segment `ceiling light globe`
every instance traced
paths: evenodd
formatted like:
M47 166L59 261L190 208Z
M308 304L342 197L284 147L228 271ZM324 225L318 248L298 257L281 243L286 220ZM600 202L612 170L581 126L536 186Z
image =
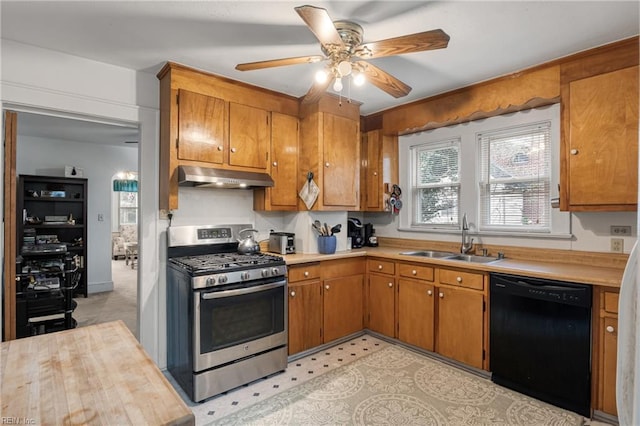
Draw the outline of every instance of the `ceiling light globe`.
M357 86L362 86L365 82L366 81L365 77L363 73L356 73L358 74L354 74L353 79L354 84Z
M315 78L316 82L321 84L326 82L327 80L327 74L325 70L320 70L315 74Z
M339 76L338 78L336 78L333 88L334 90L339 92L342 91L343 87L342 80Z
M343 61L338 64L338 70L340 74L342 77L347 76L351 73L352 69L352 64L348 61Z

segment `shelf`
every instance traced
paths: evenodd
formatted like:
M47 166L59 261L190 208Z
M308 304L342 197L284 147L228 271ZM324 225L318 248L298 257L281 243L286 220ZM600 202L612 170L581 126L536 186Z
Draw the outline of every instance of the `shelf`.
M83 224L77 224L73 225L69 224L60 224L56 225L44 224L23 224L24 228L29 228L42 229L46 228L50 229L55 228L67 228L71 229L76 228L83 228L86 226Z
M85 200L82 198L74 198L52 197L29 197L31 198L26 198L24 199L25 203L30 202L75 202L84 203Z

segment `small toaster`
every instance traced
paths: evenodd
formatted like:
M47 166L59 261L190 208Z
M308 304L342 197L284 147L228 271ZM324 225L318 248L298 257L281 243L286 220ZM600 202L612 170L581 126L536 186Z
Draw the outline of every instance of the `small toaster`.
M269 238L268 251L281 254L295 254L295 233L277 232L271 232Z

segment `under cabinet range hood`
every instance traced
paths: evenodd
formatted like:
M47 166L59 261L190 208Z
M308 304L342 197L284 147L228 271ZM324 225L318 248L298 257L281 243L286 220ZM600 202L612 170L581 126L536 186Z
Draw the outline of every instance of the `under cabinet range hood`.
M193 166L178 166L178 178L180 186L184 186L214 188L244 188L271 187L275 184L273 180L267 173L241 171Z

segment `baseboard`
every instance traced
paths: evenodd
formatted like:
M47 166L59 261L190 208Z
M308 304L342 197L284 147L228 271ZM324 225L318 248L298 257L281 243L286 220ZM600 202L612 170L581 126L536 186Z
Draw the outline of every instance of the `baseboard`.
M113 281L106 281L108 282L96 283L89 283L88 286L88 294L92 294L97 293L112 291L114 290L114 285Z

